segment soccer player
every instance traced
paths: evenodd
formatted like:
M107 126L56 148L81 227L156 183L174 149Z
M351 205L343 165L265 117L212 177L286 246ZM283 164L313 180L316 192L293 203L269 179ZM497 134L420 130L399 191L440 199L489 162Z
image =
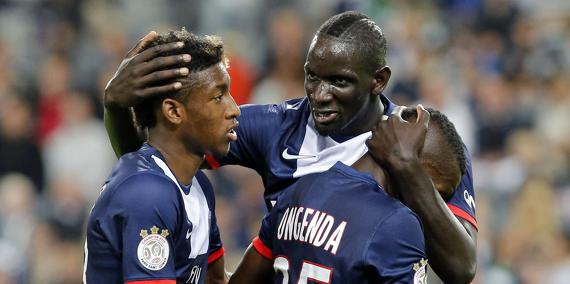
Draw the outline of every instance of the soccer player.
M138 151L122 156L107 181L89 217L85 253L85 266L84 283L104 283L160 284L177 283L226 283L222 245L216 221L214 195L211 185L199 168L206 153L224 155L228 152L230 142L238 139L235 130L240 111L229 92L230 79L227 72L221 40L213 37L203 37L181 30L161 36L150 46L139 46L143 51L133 58L133 62L144 62L156 55L180 57L172 54L172 50L181 49L192 56L183 58L180 66L188 76L177 79L181 87L176 91L166 95L152 97L135 107L136 120L140 126L148 130L148 140ZM141 73L150 66L140 68Z
M280 195L277 204L264 219L260 232L230 280L230 283L270 283L272 278L274 283L305 283L309 280L320 283L425 283L426 271L425 247L420 221L409 209L396 199L389 196L388 192L395 194L391 189L389 173L374 161L370 154L366 154L350 167L339 161L326 172L310 174L302 177ZM439 112L419 106L415 109L406 109L401 115L411 122L401 121L398 113L386 121L380 122L380 126L391 124L395 127L384 131L375 130L369 143L381 145L386 142L385 136L399 136L409 142L400 150L422 164L440 190L454 189L460 182L462 173L466 167L462 143L450 121ZM448 168L445 174L431 169Z
M209 159L210 165L215 168L219 165L236 164L255 169L262 177L265 188L264 196L268 207L273 206L282 190L304 175L329 170L338 160L350 166L369 150L365 144L377 119L383 115L390 115L396 106L385 97L382 93L390 78L391 70L386 64L386 40L382 31L375 23L363 14L355 12L346 12L331 17L319 28L310 46L305 65L305 86L307 97L288 101L275 105L249 105L241 107L240 127L237 131L241 139L231 144L229 156L219 159ZM475 249L477 228L470 161L467 157L467 169L458 187L450 192L452 196L444 200L436 191L427 174L414 162L399 156L398 151L386 152L381 153L387 163L386 168L395 176L394 187L403 202L418 215L423 224L426 243L426 252L433 270L447 283L469 283L474 276L476 268ZM105 94L105 100L107 128L116 152L120 154L134 150L140 144L134 135L124 135L125 131L135 132L126 108L135 104L160 88L164 93L177 89L176 83L156 85L140 84L142 76L176 76L179 70L170 66L176 64L176 59L163 58L155 67L157 71L141 76L131 71L138 68L138 64L126 64L120 75L110 81ZM151 33L143 41L152 41Z

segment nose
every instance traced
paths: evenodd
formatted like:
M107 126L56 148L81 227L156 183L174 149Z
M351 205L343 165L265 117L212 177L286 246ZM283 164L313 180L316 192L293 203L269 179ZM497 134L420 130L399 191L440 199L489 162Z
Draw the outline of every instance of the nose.
M229 119L234 119L240 116L241 115L241 111L239 107L237 105L234 99L230 93L229 99L230 97L229 104L229 105L226 117Z
M333 97L331 91L331 85L324 81L320 81L316 86L312 93L312 101L317 104L319 105L324 104L326 104L331 101Z

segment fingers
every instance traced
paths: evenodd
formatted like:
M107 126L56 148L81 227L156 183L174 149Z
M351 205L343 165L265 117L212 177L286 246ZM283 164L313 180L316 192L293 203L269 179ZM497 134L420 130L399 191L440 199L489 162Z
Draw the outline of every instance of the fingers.
M428 111L420 104L419 104L416 106L417 116L416 124L420 123L427 129L429 125L430 115Z
M182 68L172 69L168 70L158 71L153 72L143 77L135 82L139 86L146 86L153 83L176 78L188 75L189 69L184 67Z
M132 57L136 55L142 51L145 48L153 41L157 38L158 34L154 31L151 31L146 35L130 50L129 51L126 56L128 58Z
M405 123L409 123L407 121L402 118L402 113L406 108L406 106L397 106L392 112L391 118L392 117L393 117L399 120L399 122Z
M168 85L155 87L147 88L139 90L134 91L134 94L140 99L144 99L148 97L164 94L170 93L171 92L178 91L182 86L183 85L179 82L175 82Z
M152 47L145 50L139 54L134 57L133 61L135 63L139 63L148 61L164 53L182 48L185 44L182 42L175 42L173 43L163 44Z
M181 54L179 55L174 55L162 57L158 57L151 60L147 62L143 63L136 67L136 74L140 75L144 75L148 74L157 70L162 70L168 67L184 63L190 62L192 57L188 54ZM177 70L176 68L172 70ZM188 74L183 74L186 75Z

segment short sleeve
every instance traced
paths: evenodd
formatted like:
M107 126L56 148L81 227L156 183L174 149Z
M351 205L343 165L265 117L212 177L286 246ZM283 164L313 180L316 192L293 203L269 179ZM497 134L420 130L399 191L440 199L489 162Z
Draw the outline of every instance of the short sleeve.
M427 262L425 254L425 246L423 234L419 219L408 208L399 208L390 216L381 223L376 230L365 253L364 261L372 270L373 283L425 283L423 282L415 282L425 277Z
M267 213L262 222L260 230L258 235L253 241L253 245L257 252L269 260L273 260L272 236L274 236L274 227L273 223L274 223L273 219L275 219L275 213L277 208L275 208L268 213Z
M467 149L464 144L465 153L467 160L466 171L462 178L460 183L456 189L454 193L447 203L448 206L452 213L457 216L468 221L478 230L478 227L476 219L475 204L475 195L472 174L471 157Z
M179 226L178 221L179 211L177 199L177 188L173 183L165 178L152 174L140 174L131 177L119 185L111 200L111 207L119 214L112 214L114 220L112 220L115 226L121 226L115 231L120 232L122 241L122 258L123 278L126 283L141 280L172 280L176 279L174 260L175 256L173 236Z

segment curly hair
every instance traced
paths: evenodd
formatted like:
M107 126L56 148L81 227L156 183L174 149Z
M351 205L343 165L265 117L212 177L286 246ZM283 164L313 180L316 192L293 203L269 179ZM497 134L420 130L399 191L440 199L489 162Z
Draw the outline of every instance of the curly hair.
M155 114L156 109L165 98L173 98L182 101L186 100L191 89L198 84L195 74L225 60L223 47L223 43L219 37L215 36L199 36L187 31L184 27L180 30L172 31L158 36L157 40L153 41L146 49L159 45L176 42L183 42L184 46L179 49L161 53L161 56L168 56L180 54L191 54L191 61L178 64L169 68L180 68L184 67L188 68L190 72L181 89L173 93L161 96L155 96L141 103L133 108L135 115L135 121L140 128L151 128L155 126L157 121ZM155 83L154 85L162 85L170 83L175 80L167 80Z

